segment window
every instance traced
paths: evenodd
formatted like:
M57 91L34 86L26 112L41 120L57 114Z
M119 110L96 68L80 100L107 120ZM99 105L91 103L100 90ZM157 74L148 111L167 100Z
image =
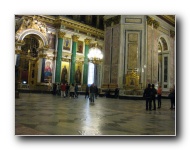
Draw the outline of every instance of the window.
M88 76L88 84L90 84L94 83L94 64L93 63L89 63Z

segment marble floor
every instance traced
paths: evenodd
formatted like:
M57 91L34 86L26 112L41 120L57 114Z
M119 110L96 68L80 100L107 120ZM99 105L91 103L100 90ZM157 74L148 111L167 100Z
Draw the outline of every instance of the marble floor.
M59 96L54 96L50 94L40 94L24 93L20 93L20 98L15 99L15 135L22 136L91 136L176 136L176 114L175 110L170 110L170 99L162 99L162 108L157 110L147 111L145 109L145 100L136 100L114 99L112 98L98 97L93 104L87 99L84 98L84 95L79 95L79 98L74 99L72 98L62 98Z

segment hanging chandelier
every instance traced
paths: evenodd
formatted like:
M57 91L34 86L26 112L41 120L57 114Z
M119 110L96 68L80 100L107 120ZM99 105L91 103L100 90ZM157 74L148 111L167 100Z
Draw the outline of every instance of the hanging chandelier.
M93 45L93 47L89 49L88 57L89 61L90 62L94 64L100 64L102 62L103 56L102 52L97 46L97 42L94 47Z

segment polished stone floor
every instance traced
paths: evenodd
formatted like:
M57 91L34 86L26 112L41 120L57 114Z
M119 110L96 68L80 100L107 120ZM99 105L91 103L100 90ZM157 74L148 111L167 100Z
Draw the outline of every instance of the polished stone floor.
M15 99L15 135L24 136L33 136L35 135L42 136L46 135L51 136L151 136L149 135L158 136L176 136L176 123L175 119L176 115L175 110L170 110L170 99L162 99L162 108L160 109L149 111L145 110L145 100L133 100L117 99L101 97L96 98L94 103L89 102L89 100L84 98L84 95L79 95L79 98L74 99L72 98L62 98L59 96L54 96L50 94L40 94L24 93L20 93L20 98Z

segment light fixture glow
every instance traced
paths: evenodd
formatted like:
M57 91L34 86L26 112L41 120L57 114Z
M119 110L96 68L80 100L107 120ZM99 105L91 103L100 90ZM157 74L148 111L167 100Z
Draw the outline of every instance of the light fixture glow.
M95 46L89 49L89 53L88 56L89 62L93 63L94 64L100 64L102 62L103 56L103 55L101 51L97 46L97 44L95 44Z

